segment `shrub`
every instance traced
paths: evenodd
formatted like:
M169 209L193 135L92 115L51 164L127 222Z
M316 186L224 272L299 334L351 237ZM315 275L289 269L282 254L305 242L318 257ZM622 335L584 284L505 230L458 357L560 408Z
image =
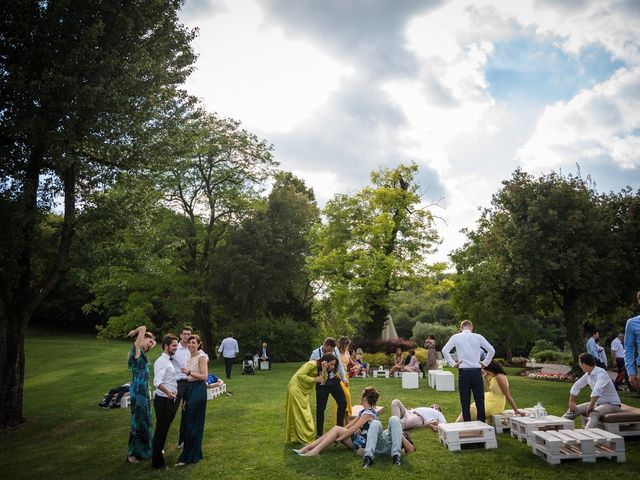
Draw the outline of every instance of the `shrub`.
M523 357L512 357L510 363L512 364L510 365L520 366L526 364L526 363L528 360L527 358Z
M416 348L416 356L418 360L421 365L426 365L427 363L427 350L421 347L417 347L419 348Z
M428 335L434 335L436 340L436 347L438 350L446 343L450 336L458 332L459 332L459 327L454 325L446 325L438 323L427 323L419 322L414 325L412 332L412 340L422 345Z
M535 358L535 355L542 351L551 350L555 351L559 348L550 341L545 339L539 339L535 341L535 342L528 356Z
M257 352L262 340L267 342L272 355L272 360L277 362L292 361L303 361L308 360L313 348L317 347L314 341L315 330L307 324L297 321L288 316L274 318L268 317L236 325L234 332L241 350L240 358L247 353L253 354Z
M379 353L364 353L363 358L364 362L368 364L371 369L376 369L380 366L388 367L393 365L394 363L392 356L386 353L377 352Z
M539 352L534 356L535 360L542 363L546 362L555 363L560 363L570 365L572 364L572 357L570 353L563 352L556 350L545 350Z
M504 358L496 357L491 360L502 366L506 366L507 364L506 360Z

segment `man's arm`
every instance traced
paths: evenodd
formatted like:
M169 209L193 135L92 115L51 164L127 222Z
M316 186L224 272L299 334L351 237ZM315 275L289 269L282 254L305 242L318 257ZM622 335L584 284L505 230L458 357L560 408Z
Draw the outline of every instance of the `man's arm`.
M625 331L624 347L625 359L625 365L628 375L630 384L636 389L640 388L640 381L637 375L636 358L635 350L637 343L636 335L632 324L634 319L627 320Z
M348 379L345 373L342 362L340 358L340 354L339 350L336 346L334 350L334 355L336 356L337 360L338 373L341 378L342 378L343 382L347 385L349 384Z
M491 361L495 354L495 350L493 346L481 335L479 335L481 339L481 347L487 352L485 357L483 361L479 362L486 367Z
M441 351L443 356L449 365L450 366L452 367L456 365L456 362L454 362L453 358L450 353L454 345L453 336L452 336L444 346Z

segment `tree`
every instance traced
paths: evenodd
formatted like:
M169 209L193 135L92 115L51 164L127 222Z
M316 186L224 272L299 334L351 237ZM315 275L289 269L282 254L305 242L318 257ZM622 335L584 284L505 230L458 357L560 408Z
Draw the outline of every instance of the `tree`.
M319 219L319 211L316 205L313 191L305 186L304 182L288 172L280 172L275 175L275 181L271 192L266 200L258 204L255 213L249 216L240 224L231 228L225 242L214 255L212 268L216 273L210 281L220 312L220 320L225 323L242 322L269 317L277 318L286 316L310 326L312 322L311 314L312 290L306 265L310 249L308 235L311 228Z
M310 270L320 287L321 293L329 298L331 305L330 311L344 322L353 319L361 321L365 336L371 340L379 337L389 313L389 294L403 289L426 271L423 259L438 239L430 210L420 206L419 186L413 180L418 168L415 164L399 166L393 169L383 168L371 174L371 185L354 195L338 195L328 202L323 212L327 222L317 226L312 233L313 243L313 256L309 263Z
M616 297L616 257L620 253L611 248L611 225L602 207L602 201L589 179L552 173L536 178L517 169L511 179L503 182L503 188L493 197L492 208L484 211L478 223L477 231L467 232L468 242L451 256L460 274L458 304L467 310L477 301L476 315L503 321L507 332L522 326L512 323L516 314L526 314L555 307L561 311L567 338L574 358L583 350L581 327L598 306ZM462 300L460 294L470 296L466 301Z
M11 220L8 242L1 247L2 266L0 270L0 385L0 425L7 427L23 422L22 403L24 375L24 340L27 325L35 310L59 283L65 273L76 224L76 210L85 193L107 184L117 171L142 169L153 160L147 147L189 99L178 89L192 69L195 57L190 47L194 34L179 23L177 16L182 0L87 1L79 2L64 0L43 2L19 1L2 3L0 14L0 99L0 150L3 160L0 169L3 217ZM47 267L40 276L34 268L34 245L41 218L58 200L62 201L63 221L55 257L44 259Z
M181 213L182 224L178 231L181 236L183 244L180 250L179 269L192 279L195 298L193 305L193 326L201 333L205 349L213 349L214 307L210 289L212 255L226 236L230 227L241 222L252 210L267 179L274 171L276 164L272 156L272 147L240 127L240 123L234 120L220 118L213 114L203 114L186 119L179 127L177 144L182 146L173 159L169 160L158 186L166 195L166 199L172 207Z

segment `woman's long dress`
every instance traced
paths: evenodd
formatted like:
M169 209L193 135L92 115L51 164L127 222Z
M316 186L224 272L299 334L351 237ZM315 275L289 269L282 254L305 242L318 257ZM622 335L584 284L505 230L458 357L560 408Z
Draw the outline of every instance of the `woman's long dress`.
M496 414L500 414L504 411L506 403L506 398L501 389L497 381L495 375L490 381L488 391L484 393L485 407L485 415L487 419ZM470 410L471 416L471 420L477 420L477 411L475 401L471 406ZM508 378L507 380L507 386L508 384Z
M290 380L287 389L285 405L285 442L296 442L304 444L311 443L315 438L315 425L309 401L311 393L315 385L315 378L318 374L317 361L309 361L302 365Z
M185 397L184 424L185 430L183 451L179 458L179 462L186 463L196 463L203 458L202 449L202 444L206 412L207 397L206 390L206 383L202 380L189 381L188 389ZM199 367L199 359L203 356L208 360L208 356L203 352L199 351L196 355L189 360L188 369L193 373L201 373Z
M346 404L345 417L345 421L352 416L352 401L350 391L350 387L345 384L344 381L341 381L340 385L342 389L345 396ZM349 371L349 365L351 362L351 358L348 352L340 354L340 360L343 366L345 374ZM334 419L337 425L337 404L334 400L332 410L333 408Z
M427 350L427 362L429 370L435 370L437 367L437 358L436 345L433 340L427 340L426 344Z
M132 373L132 379L129 392L130 393L131 427L128 445L128 456L134 456L138 458L151 458L152 454L152 439L153 435L152 426L152 417L151 404L149 394L149 362L144 351L141 350L140 355L136 360L135 355L135 346L133 346L129 355L128 364L129 369Z

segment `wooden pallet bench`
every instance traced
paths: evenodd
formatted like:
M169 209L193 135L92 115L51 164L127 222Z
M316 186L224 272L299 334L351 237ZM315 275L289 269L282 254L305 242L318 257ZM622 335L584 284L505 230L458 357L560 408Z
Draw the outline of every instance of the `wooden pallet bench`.
M636 436L640 435L640 409L623 404L620 412L612 413L604 415L600 418L599 427L606 431L622 436Z
M504 411L500 414L493 415L493 423L497 433L503 433L508 430L510 431L512 427L511 420L513 417L517 417L513 409L509 409ZM521 410L526 412L529 417L534 413L534 408L524 408L519 410Z
M495 435L495 429L491 426L483 422L477 421L462 422L439 424L438 431L439 441L451 451L460 451L463 444L484 444L485 449L497 448L497 443Z
M419 378L423 378L424 376L423 372L421 371L417 372L395 372L394 375L395 378L401 378L403 375L403 373L418 373Z
M623 437L598 428L589 429L546 431L535 431L532 435L532 449L533 453L544 458L549 464L559 464L564 460L576 459L585 462L595 462L597 458L606 458L611 459L615 458L617 462L625 462L625 450Z
M226 393L226 384L221 384L223 385L215 387L211 386L207 386L207 400L211 400L220 396Z
M547 415L549 416L539 418L514 416L510 419L511 425L511 436L525 442L530 446L532 445L533 433L537 431L565 430L567 429L574 430L575 424L573 420L569 420L559 416Z

